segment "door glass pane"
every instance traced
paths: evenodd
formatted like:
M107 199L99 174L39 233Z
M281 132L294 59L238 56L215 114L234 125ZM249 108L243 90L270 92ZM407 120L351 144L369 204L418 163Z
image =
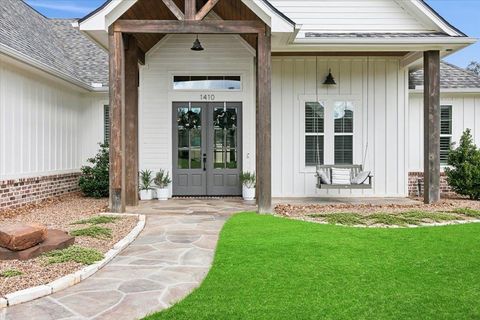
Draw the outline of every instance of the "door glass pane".
M181 148L188 148L189 146L189 134L188 130L180 129L179 127L178 132L178 147Z
M178 168L181 169L189 169L189 151L187 150L179 150L178 153Z
M222 150L214 150L214 168L217 169L224 169L225 167L224 151Z
M236 148L237 146L236 137L237 139L237 133L235 129L230 129L232 130L227 130L226 135L227 135L226 140L226 147L229 148Z
M236 150L234 149L229 149L228 151L227 149L226 155L227 159L226 160L226 167L229 169L236 169L237 167L237 157Z
M234 169L238 167L237 151L238 117L238 110L234 107L225 107L223 106L214 108L213 120L214 124L214 168L219 169L229 168L230 169Z
M191 147L201 147L201 129L194 129L190 130L191 143Z
M191 149L191 153L190 151L191 157L191 163L190 168L193 169L201 169L202 167L202 165L201 160L202 162L201 154L201 150L199 149Z
M201 117L202 107L182 106L177 109L177 120L178 150L178 169L199 169L202 167L201 158L202 136L202 124Z

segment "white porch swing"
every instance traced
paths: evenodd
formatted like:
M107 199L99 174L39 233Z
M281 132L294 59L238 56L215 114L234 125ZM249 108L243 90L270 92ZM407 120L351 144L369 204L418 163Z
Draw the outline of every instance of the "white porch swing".
M317 187L319 189L364 189L372 189L372 183L373 175L371 171L364 171L364 166L368 150L368 141L367 141L364 153L362 164L342 165L327 165L321 164L319 140L317 136L316 141L316 159L317 163L316 167ZM334 176L338 171L349 178L343 179L341 183L335 183L337 182ZM318 94L318 56L316 59L317 68L316 66L316 100L319 101ZM318 118L316 115L313 120L314 131L318 133ZM331 81L334 81L332 77ZM349 183L345 183L346 180Z

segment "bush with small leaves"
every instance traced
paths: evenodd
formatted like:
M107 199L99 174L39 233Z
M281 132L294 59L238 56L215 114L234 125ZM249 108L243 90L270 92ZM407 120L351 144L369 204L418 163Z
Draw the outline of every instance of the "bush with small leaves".
M79 181L79 186L81 190L86 196L96 198L109 197L109 151L108 144L100 144L100 148L96 156L87 160L92 165L86 165L81 168L81 175Z

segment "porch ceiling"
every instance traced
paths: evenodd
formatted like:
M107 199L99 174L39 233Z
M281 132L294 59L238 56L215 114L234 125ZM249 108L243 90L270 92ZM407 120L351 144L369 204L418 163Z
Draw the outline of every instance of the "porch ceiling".
M161 0L140 0L121 16L120 19L129 20L179 20ZM221 20L254 20L261 21L254 12L249 9L241 0L230 0L228 1L219 1L212 10ZM139 46L143 52L147 52L163 38L166 34L134 34ZM243 34L242 36L249 44L252 48L256 48L256 35ZM185 0L172 0L182 12L185 12ZM197 11L199 11L208 0L197 0Z

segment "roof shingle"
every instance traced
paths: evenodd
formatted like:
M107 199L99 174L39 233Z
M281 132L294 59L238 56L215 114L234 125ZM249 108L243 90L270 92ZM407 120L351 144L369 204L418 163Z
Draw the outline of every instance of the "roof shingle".
M47 19L22 1L16 0L1 0L0 13L0 44L16 51L34 60L58 71L89 86L93 83L100 83L104 86L108 86L108 56L106 52L95 44L78 30L72 27L71 23L76 20Z
M446 62L442 61L440 67L440 73L441 89L475 89L480 88L480 77L477 76L464 69ZM418 86L423 86L424 77L423 68L414 72L411 72L409 78L409 88L414 89Z

